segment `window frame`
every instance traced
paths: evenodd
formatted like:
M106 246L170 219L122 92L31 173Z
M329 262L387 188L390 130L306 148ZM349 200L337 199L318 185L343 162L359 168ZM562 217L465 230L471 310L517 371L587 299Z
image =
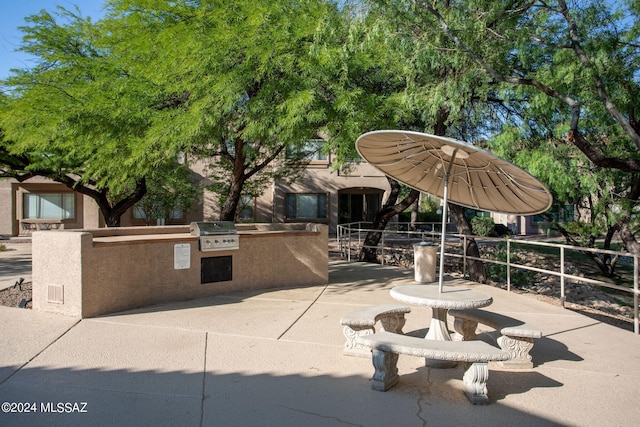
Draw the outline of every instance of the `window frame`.
M22 219L49 219L73 221L77 219L77 206L76 193L71 191L37 191L28 191L22 193ZM60 205L52 204L59 209L62 214L61 216L42 216L42 205L41 201L47 198L43 196L60 196ZM32 205L28 199L33 197L37 197L36 205L35 208L37 211L36 215L32 215L30 207ZM66 206L70 202L72 206Z
M284 205L285 212L285 221L305 221L328 222L329 218L329 204L330 194L326 192L306 192L302 193L285 193L285 207ZM315 196L315 216L300 216L299 200L303 197L308 197L311 196ZM295 215L291 216L292 209L295 209ZM290 203L295 199L295 204Z

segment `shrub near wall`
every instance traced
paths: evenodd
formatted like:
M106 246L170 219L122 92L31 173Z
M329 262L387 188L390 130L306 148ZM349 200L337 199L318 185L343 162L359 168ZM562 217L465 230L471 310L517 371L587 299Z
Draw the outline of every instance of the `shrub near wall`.
M476 216L471 219L471 225L473 234L484 237L492 235L495 225L493 219L490 217L480 217Z

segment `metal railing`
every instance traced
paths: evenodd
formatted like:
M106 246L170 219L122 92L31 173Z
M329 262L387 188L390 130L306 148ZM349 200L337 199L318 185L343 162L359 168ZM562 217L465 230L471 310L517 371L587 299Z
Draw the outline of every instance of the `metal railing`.
M516 269L532 271L560 278L560 301L563 309L565 305L567 281L583 283L590 285L608 288L633 295L633 318L635 334L640 334L639 307L640 292L639 287L639 256L631 253L599 249L585 248L562 244L531 240L524 237L516 239L509 239L473 236L447 233L447 245L458 243L462 248L462 254L453 252L445 252L445 257L462 258L463 269L462 274L466 276L467 264L469 260L475 260L491 264L506 266L506 282L507 290L511 291L511 282L512 270ZM589 252L598 255L606 255L623 257L633 262L633 283L627 286L567 273L566 268L566 251ZM409 230L408 223L390 223L382 233L379 246L365 246L374 249L381 254L382 264L385 263L386 254L397 252L414 253L412 248L402 247L402 244L424 241L431 241L436 244L440 242L441 228L441 223L415 223L415 230ZM559 253L559 271L550 270L512 262L511 257L514 244L520 246L530 245L557 249ZM357 256L364 244L365 237L371 229L371 223L363 222L348 223L337 226L337 239L341 255L351 262L353 254ZM466 252L468 238L475 239L479 247L484 243L506 243L506 261L490 258L469 256Z

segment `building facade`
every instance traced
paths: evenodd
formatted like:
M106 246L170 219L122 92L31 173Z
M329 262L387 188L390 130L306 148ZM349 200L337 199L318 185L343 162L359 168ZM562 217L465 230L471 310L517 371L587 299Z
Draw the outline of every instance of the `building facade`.
M376 211L381 207L385 196L391 190L385 176L373 167L365 163L354 163L347 173L331 169L331 155L326 155L309 163L293 183L274 181L260 197L243 199L243 208L238 221L245 222L317 222L329 225L331 233L335 233L337 224L346 222L371 221ZM68 189L65 185L44 178L37 177L21 182L11 179L0 180L0 235L10 236L29 235L33 230L55 228L76 229L104 227L104 221L95 202L89 197ZM219 211L213 194L204 189L200 204L190 211L171 220L171 224L187 224L193 221L210 221L219 219ZM132 208L121 217L121 226L146 225L143 217ZM204 168L200 165L194 165L195 174L200 174Z
M238 222L315 222L328 225L330 234L335 234L338 224L357 222L371 222L391 190L385 175L367 163L352 163L346 172L332 169L332 156L317 153L293 182L274 181L258 198L244 197ZM0 235L9 236L29 235L33 230L55 228L76 229L104 228L104 223L96 203L89 197L73 191L62 184L36 177L23 182L10 179L0 179ZM219 210L213 194L205 190L200 203L189 212L179 214L166 224L187 224L194 221L211 221L219 219ZM541 234L546 233L537 217L494 214L492 216L496 224L504 224L516 234ZM135 209L131 209L121 217L121 226L146 225L145 220ZM195 176L203 176L204 165L193 165Z

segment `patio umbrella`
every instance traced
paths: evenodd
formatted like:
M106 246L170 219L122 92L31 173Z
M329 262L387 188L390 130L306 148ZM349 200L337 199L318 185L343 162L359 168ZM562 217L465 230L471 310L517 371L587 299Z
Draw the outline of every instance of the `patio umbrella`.
M460 205L480 210L524 215L537 214L545 211L551 206L552 198L548 190L538 180L522 169L488 152L461 141L449 138L410 131L388 130L381 130L362 134L356 142L356 148L362 158L389 176L413 188L443 199L442 230L440 258L439 290L442 291L445 237L447 213L447 202L452 201Z

